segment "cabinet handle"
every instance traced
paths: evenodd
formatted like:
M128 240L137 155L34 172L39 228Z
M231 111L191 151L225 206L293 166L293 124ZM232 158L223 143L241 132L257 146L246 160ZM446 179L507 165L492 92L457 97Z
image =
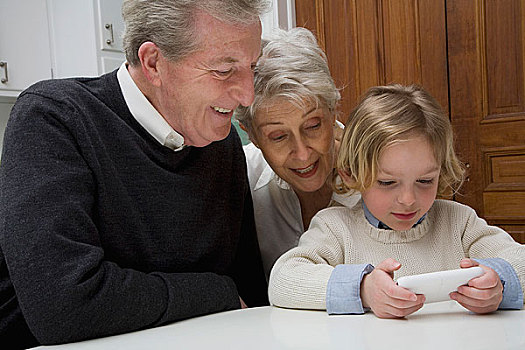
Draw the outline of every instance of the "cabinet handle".
M1 79L0 82L4 84L6 84L8 81L8 73L7 62L3 61L0 61L0 68L3 68L4 70L4 78Z
M106 42L107 45L111 45L114 41L113 27L112 24L108 23L109 24L105 24L105 28L108 30L109 30L110 35L110 39L107 39Z

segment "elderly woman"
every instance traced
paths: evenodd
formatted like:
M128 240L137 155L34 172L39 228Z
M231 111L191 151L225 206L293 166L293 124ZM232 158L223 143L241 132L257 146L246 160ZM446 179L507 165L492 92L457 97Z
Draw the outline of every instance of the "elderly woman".
M302 233L307 229L313 216L336 201L351 205L358 201L358 195L344 197L334 194L331 187L336 150L334 136L336 124L336 108L340 95L330 74L325 55L311 32L303 28L295 28L289 31L276 31L272 39L264 43L262 54L255 68L255 99L251 106L238 109L236 117L252 142L244 147L248 165L248 175L253 199L258 238L265 270L267 276L278 257L291 248L296 246Z

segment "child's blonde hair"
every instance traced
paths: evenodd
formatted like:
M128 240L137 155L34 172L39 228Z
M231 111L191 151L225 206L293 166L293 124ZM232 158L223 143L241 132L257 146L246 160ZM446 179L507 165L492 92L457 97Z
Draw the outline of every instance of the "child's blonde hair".
M464 171L463 165L456 156L453 145L453 131L449 120L439 104L428 92L416 85L406 86L397 84L370 88L359 104L350 115L346 125L336 163L337 169L351 175L354 182L350 184L346 184L338 179L334 181L335 191L340 194L356 191L366 191L377 181L378 164L380 156L385 148L395 143L413 136L424 136L433 148L435 158L440 166L440 175L438 183L438 197L446 194L451 190L456 193L463 181Z

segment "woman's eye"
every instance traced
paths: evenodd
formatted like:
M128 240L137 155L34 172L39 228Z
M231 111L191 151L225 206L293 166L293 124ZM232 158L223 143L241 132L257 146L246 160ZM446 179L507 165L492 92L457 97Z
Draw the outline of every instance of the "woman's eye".
M314 130L319 128L321 124L320 122L319 122L315 124L307 127L307 129Z
M392 185L396 182L392 181L383 181L379 180L377 181L380 187L381 186L386 186L384 187Z
M322 121L317 117L313 117L315 118L311 118L304 124L304 128L307 130L314 130L318 129L321 125Z
M270 135L269 137L271 141L277 142L283 140L286 136L286 134L281 134L277 135L274 135L276 136Z

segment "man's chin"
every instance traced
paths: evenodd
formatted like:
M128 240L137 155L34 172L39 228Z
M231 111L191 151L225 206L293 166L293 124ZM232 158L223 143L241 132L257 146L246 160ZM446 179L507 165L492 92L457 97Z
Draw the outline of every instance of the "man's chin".
M187 144L196 147L204 147L209 145L214 142L220 141L224 140L229 134L230 130L228 127L227 132L217 132L212 135L208 137L204 136L203 137L199 137L199 139L191 142L191 144Z

